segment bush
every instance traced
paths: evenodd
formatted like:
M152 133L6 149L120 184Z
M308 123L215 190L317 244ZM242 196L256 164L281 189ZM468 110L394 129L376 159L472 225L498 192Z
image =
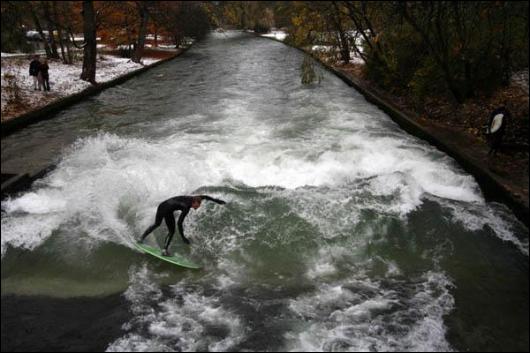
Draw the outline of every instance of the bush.
M416 67L409 82L408 81L407 87L415 103L420 104L429 96L448 93L441 72L435 62L430 58L426 58L419 67Z
M10 72L5 72L3 75L5 85L3 88L8 96L7 104L17 104L21 102L21 91L19 83L19 80L17 75Z
M2 98L6 97L6 103L2 110L2 117L12 115L11 112L16 110L25 105L23 99L19 80L20 76L19 73L15 73L8 71L3 74L2 91Z

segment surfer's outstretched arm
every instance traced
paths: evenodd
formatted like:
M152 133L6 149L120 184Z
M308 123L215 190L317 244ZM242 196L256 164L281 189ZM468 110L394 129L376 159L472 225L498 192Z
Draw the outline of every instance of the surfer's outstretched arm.
M182 210L178 220L178 229L182 238L182 239L185 243L190 244L190 241L184 236L183 223L183 222L189 211L189 208L185 208L187 209Z
M209 196L205 195L200 195L201 200L205 200L212 201L218 204L225 204L226 202L222 200L213 198Z

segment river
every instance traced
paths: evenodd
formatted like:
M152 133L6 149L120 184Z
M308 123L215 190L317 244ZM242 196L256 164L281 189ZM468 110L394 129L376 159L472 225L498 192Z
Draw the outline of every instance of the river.
M123 334L108 342L108 351L183 350L236 351L365 350L377 351L528 350L528 229L502 204L486 201L476 181L446 154L401 130L388 116L332 74L320 68L324 80L318 85L302 86L299 75L303 53L277 42L237 32L214 33L178 58L61 112L56 118L35 124L2 140L2 163L25 166L53 162L58 167L26 192L2 202L2 295L34 295L57 298L98 297L121 292L133 319L123 323ZM153 222L157 205L166 198L184 194L207 194L228 201L224 206L206 202L188 215L184 227L192 246L185 245L176 234L171 248L203 265L201 271L184 270L137 252L132 242ZM147 242L160 245L167 231L164 223Z

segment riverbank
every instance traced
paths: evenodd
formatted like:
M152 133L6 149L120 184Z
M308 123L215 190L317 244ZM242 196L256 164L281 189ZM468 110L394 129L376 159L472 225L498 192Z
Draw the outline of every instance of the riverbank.
M36 296L1 296L1 348L2 352L15 351L105 351L108 345L123 334L122 325L129 321L132 316L129 311L126 299L120 294L99 298L74 298L64 299Z
M362 65L358 63L342 65L327 61L321 51L315 51L311 48L299 48L273 36L260 36L275 40L303 51L318 60L323 66L337 75L344 81L364 95L366 99L377 105L404 129L410 133L427 141L447 153L461 164L463 168L475 176L487 198L507 204L521 221L528 227L529 223L529 163L528 144L523 142L528 135L528 91L522 89L526 80L520 80L510 88L493 95L488 102L481 102L480 98L467 104L461 112L456 107L441 103L436 107L433 101L423 110L432 112L432 114L422 114L415 110L416 105L411 100L386 91L362 76ZM488 156L489 147L481 134L480 126L485 123L489 113L504 100L509 100L515 95L522 98L511 106L514 117L510 123L507 134L508 140L496 156ZM458 119L460 123L454 123Z
M6 127L12 123L14 119L23 119L29 114L47 115L45 108L79 95L84 97L84 93L92 94L93 89L105 89L115 81L136 73L140 73L143 69L148 68L174 58L181 54L185 49L180 49L170 50L146 50L142 63L134 63L131 59L119 57L118 51L108 51L98 54L96 78L97 85L93 85L79 78L82 67L82 60L75 61L72 65L63 64L61 60L49 60L51 91L39 91L34 89L32 78L26 72L31 57L2 57L2 134L5 134Z

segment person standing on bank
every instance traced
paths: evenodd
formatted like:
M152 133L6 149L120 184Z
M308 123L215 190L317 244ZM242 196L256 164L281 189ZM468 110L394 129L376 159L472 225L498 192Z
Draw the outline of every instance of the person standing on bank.
M200 195L198 196L177 196L164 201L158 206L154 224L149 227L137 242L142 243L149 234L155 229L160 226L162 219L164 219L168 228L168 233L165 240L165 244L162 253L163 256L170 256L169 250L168 250L175 231L175 221L173 212L177 210L181 211L178 221L178 228L183 241L187 244L191 243L184 235L183 222L188 213L190 208L197 209L200 207L202 200L212 201L222 205L226 203L225 201L217 199L204 195Z
M38 77L40 65L39 56L37 55L36 54L30 64L29 71L30 76L34 77L33 78L34 90L40 89Z
M506 102L496 109L491 112L488 121L485 132L490 148L488 155L495 155L500 147L506 128L508 121L511 117L511 113L509 111L506 107Z
M47 59L44 59L40 66L39 74L41 75L42 83L45 91L50 91L49 78L49 68L48 64Z

